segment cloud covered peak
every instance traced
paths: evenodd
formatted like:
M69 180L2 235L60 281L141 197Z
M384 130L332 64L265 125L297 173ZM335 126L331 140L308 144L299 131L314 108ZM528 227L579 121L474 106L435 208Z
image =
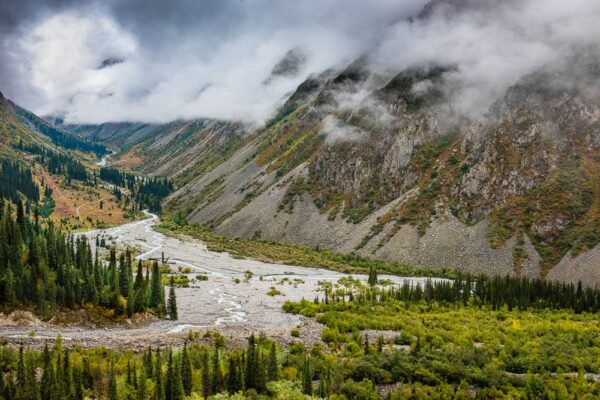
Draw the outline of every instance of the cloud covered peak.
M342 69L363 54L368 54L367 68L379 78L368 80L372 84L391 79L404 69L422 65L452 65L452 72L444 75L445 89L455 111L470 116L481 115L504 90L524 75L564 58L573 48L597 42L600 32L600 3L595 0L436 0L429 2L425 0L308 0L300 2L257 0L156 1L124 0L49 1L42 7L33 0L9 0L0 7L0 28L4 38L0 43L0 55L5 62L0 67L0 87L9 97L40 114L64 114L67 122L145 121L157 122L204 117L260 123L269 117L294 89L308 77L332 68Z

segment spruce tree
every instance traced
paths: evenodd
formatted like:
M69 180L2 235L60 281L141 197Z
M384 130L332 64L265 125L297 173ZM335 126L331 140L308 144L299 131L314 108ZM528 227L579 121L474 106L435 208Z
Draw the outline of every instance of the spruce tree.
M136 400L147 400L147 380L146 369L142 367L138 381L138 386L136 395Z
M136 275L134 282L134 289L137 290L143 287L144 282L143 269L142 260L140 259L137 266Z
M73 371L73 399L76 400L83 400L84 398L83 387L83 378L81 370L78 368L74 368Z
M164 296L163 290L162 279L160 269L157 261L154 261L152 268L152 272L150 292L150 299L149 304L151 308L155 309L158 313L162 313L164 306L163 300Z
M115 372L114 361L111 361L110 371L109 382L109 388L108 399L111 400L118 400L118 396L116 380Z
M205 350L201 356L201 373L202 389L202 393L203 397L208 398L212 393L211 388L212 390L212 383L210 377L208 355Z
M321 373L319 382L318 391L318 396L321 398L328 398L330 392L331 382L330 370L328 369L324 369Z
M120 294L127 298L128 292L129 284L131 277L128 273L128 267L126 261L125 254L121 253L119 259L119 288Z
M50 355L47 344L46 344L44 348L43 355L43 372L41 380L41 400L52 400L52 395L53 387L55 383L54 372L52 364Z
M223 377L220 365L219 348L216 342L215 343L212 361L212 369L211 378L212 376L211 385L211 392L214 394L218 393L222 390L223 386Z
M156 349L156 360L154 370L155 385L154 396L154 400L164 400L164 391L162 371L162 364L161 359L160 350Z
M135 311L135 292L131 283L129 285L127 300L127 317L131 317Z
M372 266L369 268L368 283L369 285L373 286L377 285L378 281L376 268Z
M68 349L65 349L63 361L63 366L62 370L63 376L63 391L67 397L71 397L73 393L72 376L72 372L70 360L70 353Z
M245 382L245 389L256 389L256 385L257 381L256 376L257 371L256 354L256 346L255 339L254 335L251 335L248 340L248 346L246 354L246 362L244 382Z
M168 313L171 320L177 320L178 318L176 299L174 280L174 276L170 276L170 284L168 302Z
M275 342L272 342L269 353L268 372L268 381L277 381L279 377L279 368L277 358L277 353L276 349Z
M167 369L167 375L165 385L165 400L183 400L183 390L181 382L180 369L178 363L174 357L171 349L170 348Z
M231 395L241 390L240 372L239 367L239 362L237 358L230 356L228 360L228 369L226 387L227 385L227 390Z
M26 379L26 375L25 364L24 359L23 346L20 346L17 364L17 387L19 392L24 394L26 390L26 386L27 384Z
M188 344L184 344L181 356L180 365L181 363L181 376L184 393L189 396L192 390L192 368L191 363L188 352L187 345Z
M306 357L303 364L302 373L302 392L307 395L312 396L312 375L310 369L310 364L309 359L310 358Z

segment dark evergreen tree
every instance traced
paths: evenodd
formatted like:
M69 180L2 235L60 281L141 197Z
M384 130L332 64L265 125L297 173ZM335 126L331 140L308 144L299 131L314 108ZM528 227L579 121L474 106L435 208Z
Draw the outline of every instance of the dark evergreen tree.
M171 320L177 320L178 318L177 306L176 299L175 289L174 278L172 275L170 278L170 284L168 302L167 306L168 310L168 313Z
M216 342L215 343L212 360L211 385L211 393L219 393L223 388L223 376L220 364L219 348Z
M310 367L310 361L308 357L306 357L303 364L302 373L302 392L307 395L312 396L313 389L312 386L312 375Z
M150 292L150 299L149 303L150 307L156 309L161 315L164 311L164 292L162 282L162 278L159 266L157 261L154 261L152 268L152 272Z
M180 365L181 363L181 377L183 389L185 394L189 396L192 390L192 367L187 348L187 344L184 344L181 356Z
M228 361L227 380L226 385L227 391L231 394L236 393L242 389L242 384L240 374L239 360L233 356L229 356Z
M268 373L268 381L275 381L279 379L279 368L278 364L276 347L275 342L272 342L270 348L269 354Z
M165 386L165 400L183 400L183 390L181 381L180 370L178 363L174 357L171 349L170 348L167 366L167 372Z
M108 399L111 400L118 400L118 394L117 389L116 378L114 368L114 364L111 364L111 368L109 378L109 388Z
M201 367L202 393L203 397L208 398L212 393L212 384L210 376L209 363L209 358L207 353L203 352L201 356Z

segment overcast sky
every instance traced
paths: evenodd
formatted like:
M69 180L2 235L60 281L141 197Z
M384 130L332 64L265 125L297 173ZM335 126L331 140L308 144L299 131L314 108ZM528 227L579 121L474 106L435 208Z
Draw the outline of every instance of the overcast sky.
M94 122L131 120L166 121L178 118L208 117L260 121L272 113L275 106L309 74L351 61L366 49L373 46L386 28L395 21L419 13L425 0L301 0L185 0L43 1L5 0L0 3L2 51L0 90L20 103L40 114L65 113L68 120L75 122ZM292 48L297 48L305 60L295 74L268 79L273 68ZM105 59L110 65L101 68Z
M101 0L2 0L0 6L0 92L39 114L63 114L69 122L140 121L156 122L203 117L261 122L268 118L285 97L311 73L318 73L330 67L341 67L367 51L371 53L373 69L396 71L415 64L432 62L455 65L456 107L466 113L481 114L498 95L521 76L565 56L573 47L588 43L597 44L600 33L600 0L446 0L460 7L439 7L425 18L415 18L427 4L426 0ZM271 76L274 66L293 48L297 67L276 76Z

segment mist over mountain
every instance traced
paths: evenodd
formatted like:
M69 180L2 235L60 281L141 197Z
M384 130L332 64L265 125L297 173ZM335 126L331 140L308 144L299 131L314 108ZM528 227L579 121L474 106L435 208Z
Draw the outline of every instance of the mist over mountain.
M308 1L291 7L286 2L249 1L150 3L124 2L53 3L37 8L30 3L15 5L5 24L3 91L61 128L114 149L113 166L171 178L177 190L162 201L164 210L182 220L203 224L222 234L319 246L385 260L432 267L459 268L478 273L513 274L575 281L582 278L600 282L600 274L592 267L599 258L600 214L599 140L600 112L600 4L593 1L488 0L376 1L366 6L362 1Z
M174 2L145 2L141 8L138 1L24 2L3 2L1 56L0 85L8 96L40 114L64 114L66 122L86 123L117 122L167 122L177 119L210 118L261 123L269 119L288 94L309 76L317 75L330 68L341 69L361 55L367 55L369 72L374 76L366 84L377 86L407 67L431 64L453 66L453 72L446 74L443 90L454 113L474 117L481 115L500 94L521 77L595 42L600 25L600 4L589 0L472 1L378 0L365 5L362 1L306 1L291 7L288 2L252 1L212 1L196 2L182 0ZM360 92L367 93L372 87L355 91L353 98L360 101Z

